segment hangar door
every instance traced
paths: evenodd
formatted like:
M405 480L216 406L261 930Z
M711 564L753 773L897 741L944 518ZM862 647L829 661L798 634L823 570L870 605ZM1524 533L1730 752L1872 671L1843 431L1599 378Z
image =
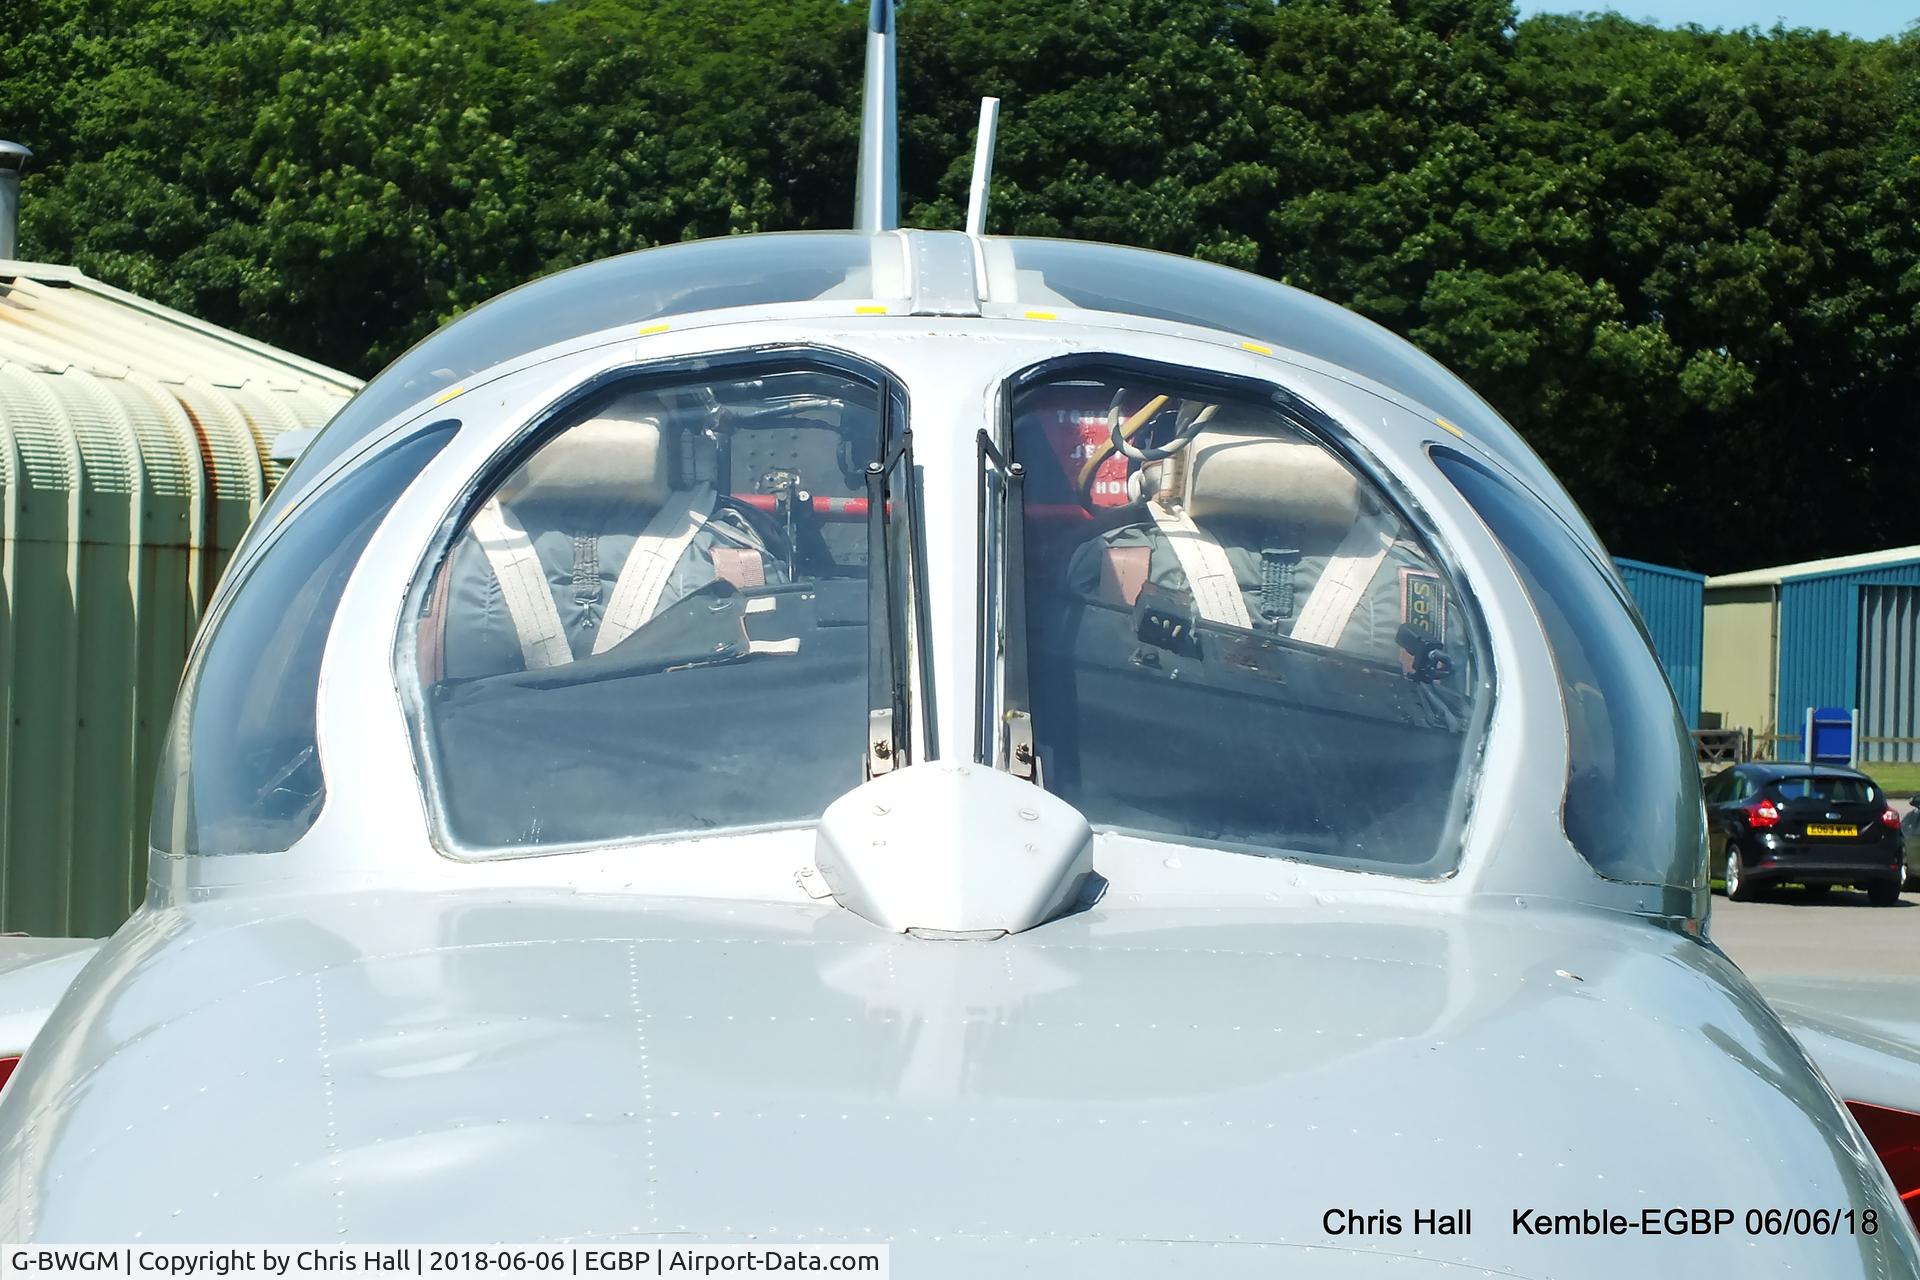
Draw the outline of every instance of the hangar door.
M1861 760L1912 761L1920 758L1920 662L1920 586L1862 586L1861 595L1860 653L1857 704L1860 712Z

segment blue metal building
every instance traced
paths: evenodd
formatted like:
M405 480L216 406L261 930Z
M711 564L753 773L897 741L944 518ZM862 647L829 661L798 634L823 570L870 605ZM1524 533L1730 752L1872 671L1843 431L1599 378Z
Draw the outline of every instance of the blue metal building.
M1825 707L1858 709L1861 761L1920 760L1920 546L1713 577L1706 580L1705 701L1708 709L1730 713L1730 721L1770 741L1775 758L1800 759L1800 737L1808 708Z
M1615 563L1633 598L1671 684L1688 727L1699 728L1702 680L1704 575L1635 560L1616 558Z

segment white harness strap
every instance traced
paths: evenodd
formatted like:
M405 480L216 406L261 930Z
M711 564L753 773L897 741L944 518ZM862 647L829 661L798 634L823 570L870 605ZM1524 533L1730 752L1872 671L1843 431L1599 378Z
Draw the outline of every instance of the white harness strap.
M527 671L564 665L573 658L544 568L526 532L506 515L497 499L490 499L475 515L470 529L489 562L517 636Z
M1355 526L1334 552L1314 586L1291 632L1292 639L1325 647L1335 647L1393 543L1393 537L1366 520Z
M1249 629L1251 622L1238 581L1224 548L1207 533L1196 525L1182 508L1168 509L1155 500L1146 504L1153 520L1172 548L1188 581L1196 610L1201 618L1210 622Z
M704 484L673 495L635 540L620 573L591 652L602 653L645 625L657 610L670 575L700 529L705 526L716 499L712 486Z

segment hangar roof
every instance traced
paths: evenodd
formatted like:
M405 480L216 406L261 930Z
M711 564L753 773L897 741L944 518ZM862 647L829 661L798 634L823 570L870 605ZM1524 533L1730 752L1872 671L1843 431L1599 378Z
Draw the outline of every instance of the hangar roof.
M275 440L285 432L318 428L361 386L358 379L100 282L69 266L0 260L0 434L13 440L0 454L17 451L27 487L125 487L136 474L160 490L194 490L256 506L283 468L270 457ZM0 457L0 488L12 468Z
M1911 562L1920 562L1920 545L1916 545L1848 556L1801 562L1708 577L1704 583L1707 589L1777 585L1787 579L1822 576Z

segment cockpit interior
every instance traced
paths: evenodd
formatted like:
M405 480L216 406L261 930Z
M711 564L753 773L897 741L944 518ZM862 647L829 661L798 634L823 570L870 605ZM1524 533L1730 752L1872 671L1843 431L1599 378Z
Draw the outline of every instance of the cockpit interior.
M1281 850L1382 870L1432 875L1447 856L1441 849L1474 710L1475 654L1471 625L1447 570L1379 486L1312 429L1305 407L1165 371L1117 368L1017 378L1011 402L1013 458L1021 464L1029 681L1040 780L1104 827L1252 851Z
M882 370L763 360L739 369L624 377L586 389L477 480L416 587L412 631L416 730L444 844L476 856L805 823L889 761L871 758L876 719L907 712L911 579L917 564L908 406ZM1479 708L1473 620L1431 543L1301 403L1189 369L1076 363L1023 370L1003 387L1001 437L982 451L983 478L1006 462L998 508L1017 536L996 540L984 609L1005 608L1006 703L1034 726L1032 780L1077 806L1097 828L1409 875L1445 874L1458 850L1458 783Z
M663 383L627 380L590 394L538 434L525 455L481 490L430 581L416 628L423 717L452 842L475 850L559 845L807 821L859 780L868 641L868 576L876 539L887 537L887 501L873 511L867 471L883 464L884 380L810 367L775 366ZM530 748L545 764L535 771L524 766Z

